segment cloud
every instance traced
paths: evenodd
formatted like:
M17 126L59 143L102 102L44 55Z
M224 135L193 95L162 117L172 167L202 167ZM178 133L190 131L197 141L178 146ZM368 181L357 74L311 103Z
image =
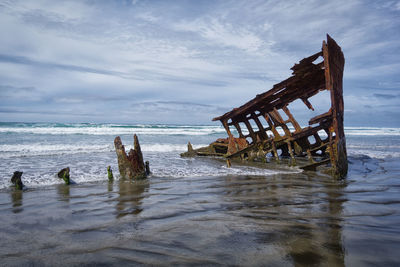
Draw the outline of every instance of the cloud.
M246 102L291 75L290 67L303 58L320 50L322 41L327 32L342 46L346 60L344 80L345 108L349 110L348 121L356 121L356 114L367 111L365 106L373 106L376 114L398 112L394 106L399 94L400 45L398 31L400 24L398 19L399 1L373 2L340 0L336 1L281 1L277 0L225 1L179 1L174 2L156 1L51 1L47 0L27 1L14 0L0 2L0 34L7 37L0 42L0 95L7 99L0 107L11 112L0 114L0 120L16 119L21 120L43 118L38 112L50 112L56 109L60 112L52 116L47 114L46 119L83 120L99 120L100 115L109 121L130 122L138 117L149 122L193 121L209 123L210 119ZM122 108L123 116L119 117L113 112ZM164 107L168 112L160 112Z
M395 95L397 94L373 94L374 97L378 98L387 99L400 98L400 94Z
M232 25L228 23L222 23L218 20L214 18L204 18L204 19L188 22L184 21L176 24L174 28L179 31L183 31L196 33L205 39L220 45L226 46L230 46L236 48L241 49L247 52L257 52L263 45L265 42L254 33L244 28L239 28Z
M4 95L10 93L18 91L21 92L29 92L36 91L36 88L32 87L33 86L27 87L17 87L9 85L4 85L0 84L0 94Z
M125 77L123 73L114 71L97 69L92 68L83 66L78 66L58 63L46 62L36 61L26 57L20 56L11 56L0 54L0 62L4 62L18 64L32 65L34 67L47 68L52 69L52 68L70 71L84 72L91 73L107 75L113 75L121 77Z
M140 111L149 110L153 111L158 110L166 111L187 112L193 112L191 111L200 112L221 112L227 108L222 108L218 106L205 104L195 103L191 102L175 101L150 101L148 102L144 102L134 103L130 106L135 110L142 110Z

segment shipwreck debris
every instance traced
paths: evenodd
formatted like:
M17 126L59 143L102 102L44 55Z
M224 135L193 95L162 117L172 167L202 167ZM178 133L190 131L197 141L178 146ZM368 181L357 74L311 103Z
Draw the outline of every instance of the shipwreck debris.
M213 119L222 123L228 135L228 139L219 139L208 146L196 150L190 149L181 156L225 156L229 167L231 159L252 160L265 160L268 154L279 162L281 158L290 158L289 165L299 165L295 158L308 158L307 163L298 167L307 170L315 170L317 166L329 164L331 174L336 177L342 178L346 176L348 166L343 121L344 106L342 81L345 60L341 49L331 37L327 34L327 41L323 41L322 50L304 59L290 69L294 72L291 77L273 86L271 90L258 95L253 99L241 106ZM331 104L329 110L310 119L307 126L301 126L287 106L295 100L301 100L308 109L315 110L309 99L321 91L329 91ZM237 132L239 136L234 138L233 132ZM282 118L281 114L286 114L287 119ZM322 58L321 62L316 61Z
M148 177L151 173L150 168L149 161L145 161L145 172Z
M21 177L23 173L24 172L16 171L15 171L11 179L11 181L15 186L16 189L21 190L23 189L23 185Z
M70 169L68 166L67 168L63 168L63 169L59 171L57 175L58 177L63 179L66 185L69 185L71 183L70 178Z
M116 137L114 141L118 162L119 171L122 178L136 179L145 178L149 175L147 174L145 165L143 160L143 156L141 150L137 135L135 133L134 138L134 149L130 149L128 155L126 154L124 144L123 146L119 136ZM150 170L149 166L147 170Z

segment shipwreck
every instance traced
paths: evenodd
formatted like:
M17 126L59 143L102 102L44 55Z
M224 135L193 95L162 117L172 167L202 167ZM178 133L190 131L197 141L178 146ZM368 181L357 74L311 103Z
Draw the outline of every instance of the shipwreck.
M305 170L316 170L317 167L322 166L335 177L342 178L346 177L348 166L343 121L344 109L342 80L345 60L342 51L334 39L327 35L327 41L323 41L321 51L303 59L291 68L293 72L291 77L275 85L268 91L257 96L243 105L213 119L213 121L220 121L225 129L228 136L226 139L219 139L205 147L194 150L189 142L187 151L180 156L218 156L226 158L228 167L232 164L231 160L267 162L269 158L279 162L286 161L291 165L295 165ZM322 91L329 91L331 105L328 111L310 118L307 125L300 125L289 109L288 104L300 99L308 109L315 110L309 99ZM284 120L282 115L286 115Z

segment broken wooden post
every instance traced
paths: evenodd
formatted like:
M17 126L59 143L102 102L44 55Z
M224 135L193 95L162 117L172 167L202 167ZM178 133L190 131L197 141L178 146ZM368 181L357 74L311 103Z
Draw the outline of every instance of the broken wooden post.
M63 168L63 169L59 171L57 175L58 177L63 179L66 185L69 185L70 183L70 169L68 166L67 168Z
M110 165L109 167L108 165L107 169L108 177L109 181L112 181L114 177L113 178L113 173Z
M146 175L150 175L151 173L149 163L149 161L146 161L145 164L145 169Z
M192 157L197 155L196 151L193 148L191 143L189 142L188 141L187 148L188 148L187 152L181 153L181 156L184 157Z
M123 146L119 136L116 137L114 141L118 162L119 171L122 178L136 179L145 178L147 177L145 166L143 161L143 157L137 135L135 133L134 138L134 149L130 149L128 155L126 154L124 144Z
M21 178L21 177L23 173L24 172L16 171L15 171L11 179L11 182L14 184L16 189L21 190L23 189L23 184Z

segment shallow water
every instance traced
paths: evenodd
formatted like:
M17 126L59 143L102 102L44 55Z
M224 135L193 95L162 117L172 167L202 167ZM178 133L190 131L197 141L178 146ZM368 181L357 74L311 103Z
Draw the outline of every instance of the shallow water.
M291 266L328 265L336 266L396 265L400 263L397 252L400 248L400 197L399 165L393 160L378 160L365 157L353 158L348 179L337 181L328 176L312 172L258 176L239 175L186 177L154 177L140 181L97 182L70 186L58 185L19 191L10 190L0 193L1 238L0 243L0 256L4 265L66 265L97 264L118 265L123 263L153 265L283 265Z
M31 265L66 265L70 266L93 265L173 265L318 266L398 266L400 262L397 252L400 248L400 180L399 135L351 135L347 136L349 159L349 174L347 179L339 181L318 172L302 172L297 169L269 164L266 168L236 164L231 168L226 168L224 161L205 158L180 158L178 153L183 150L188 139L203 144L219 138L220 132L203 127L204 135L191 136L191 127L187 130L178 129L185 134L143 134L139 136L144 152L144 158L150 160L153 174L149 179L138 181L126 181L118 179L115 154L112 147L114 128L111 134L87 134L78 129L50 133L42 129L36 133L1 131L0 194L0 265L12 266ZM9 179L16 168L24 171L23 180L27 187L25 191L16 191L10 187ZM53 174L66 165L70 165L72 178L78 183L67 187ZM107 164L112 165L116 180L109 184L105 168ZM26 146L25 151L9 148L14 144ZM125 144L132 140L132 135L122 135Z

